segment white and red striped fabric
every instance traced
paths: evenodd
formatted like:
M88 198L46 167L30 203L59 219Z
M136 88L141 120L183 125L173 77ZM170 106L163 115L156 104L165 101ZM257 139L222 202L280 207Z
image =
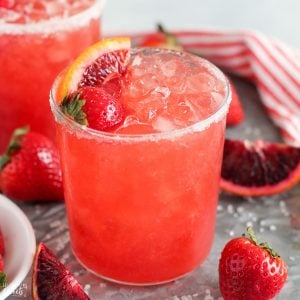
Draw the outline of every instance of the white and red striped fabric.
M219 66L242 77L252 80L256 85L261 97L262 102L268 114L281 131L283 139L290 144L300 146L300 51L292 48L286 45L280 41L257 32L251 31L206 30L199 30L195 31L183 31L173 32L177 37L182 46L187 50L193 50L198 52L201 56L205 57ZM145 38L148 34L137 34L132 37L137 40Z

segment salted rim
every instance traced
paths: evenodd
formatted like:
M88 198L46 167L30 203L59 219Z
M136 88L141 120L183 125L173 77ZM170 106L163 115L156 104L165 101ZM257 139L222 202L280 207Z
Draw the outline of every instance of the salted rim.
M224 74L219 68L204 58L182 51L182 52L195 57L198 59L203 61L213 72L216 78L222 80L224 83L225 91L224 100L220 107L207 118L189 126L165 132L138 134L125 134L105 132L89 128L76 122L64 114L57 104L54 98L55 92L64 71L57 76L50 91L50 106L55 118L55 121L68 127L68 129L77 134L85 134L84 138L96 138L96 137L108 140L129 142L140 141L156 141L162 139L172 139L188 133L203 131L208 128L211 124L220 120L226 115L231 101L231 91L227 77ZM167 49L166 51L181 52Z
M96 0L93 4L87 8L76 14L68 17L54 17L50 19L35 23L19 24L10 23L6 23L0 24L0 34L33 34L38 33L45 34L54 33L57 31L65 30L69 30L75 27L80 27L85 25L89 21L96 18L100 17L103 11L104 5L107 0Z

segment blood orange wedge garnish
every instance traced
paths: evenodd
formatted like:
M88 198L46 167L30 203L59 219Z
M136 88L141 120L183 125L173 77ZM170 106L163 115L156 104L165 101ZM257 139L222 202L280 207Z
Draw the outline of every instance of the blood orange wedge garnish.
M61 101L66 96L77 90L77 89L85 86L102 87L103 83L107 84L107 80L110 78L115 79L119 75L123 75L126 71L126 67L129 57L130 39L125 37L116 38L104 39L91 46L78 56L68 68L63 77L60 85L58 94Z
M298 183L300 178L300 148L284 144L266 142L261 140L251 142L247 140L241 141L226 139L224 147L224 153L223 160L221 181L220 185L223 190L242 196L259 196L276 194L285 191Z
M33 265L32 284L32 296L33 300L37 300L50 299L57 300L61 299L70 300L88 300L90 299L84 291L81 286L75 278L66 268L44 244L40 243L37 248L35 256Z

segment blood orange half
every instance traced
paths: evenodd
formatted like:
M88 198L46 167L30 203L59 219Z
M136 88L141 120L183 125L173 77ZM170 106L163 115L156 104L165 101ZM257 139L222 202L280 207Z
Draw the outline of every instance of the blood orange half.
M64 299L69 300L88 300L90 299L84 291L81 286L75 278L55 256L43 243L40 243L37 248L33 265L32 284L32 299L35 300L51 299L56 300Z
M276 194L285 191L298 183L300 179L300 148L295 147L284 144L275 143L271 143L260 140L253 142L232 140L226 139L224 147L224 152L221 179L221 189L238 195L247 196L259 196Z
M86 86L101 87L111 79L115 81L118 76L122 76L126 71L126 67L129 57L130 39L126 37L116 38L104 39L91 46L78 56L68 68L63 77L58 91L59 99L61 99L75 91L79 88Z

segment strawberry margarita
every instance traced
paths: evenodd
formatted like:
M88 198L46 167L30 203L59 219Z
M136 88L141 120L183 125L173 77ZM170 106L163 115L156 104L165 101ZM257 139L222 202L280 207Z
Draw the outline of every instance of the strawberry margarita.
M120 94L118 101L124 106L125 116L123 122L108 132L95 130L78 124L64 114L58 104L62 99L54 99L63 76L59 77L54 85L50 102L56 119L58 140L62 161L67 212L70 230L72 248L79 261L88 269L106 279L129 284L155 284L164 282L180 277L196 268L208 255L213 241L219 181L223 147L226 115L230 100L228 85L224 75L214 66L205 60L189 54L170 50L150 49L132 49L126 72L122 77Z
M66 0L47 1L9 0L0 2L0 64L1 68L0 85L0 117L1 121L0 130L0 151L3 151L14 129L21 126L28 125L33 129L50 137L54 136L54 125L49 108L48 97L51 84L57 73L85 48L99 39L99 20L104 0L86 0L80 1Z

